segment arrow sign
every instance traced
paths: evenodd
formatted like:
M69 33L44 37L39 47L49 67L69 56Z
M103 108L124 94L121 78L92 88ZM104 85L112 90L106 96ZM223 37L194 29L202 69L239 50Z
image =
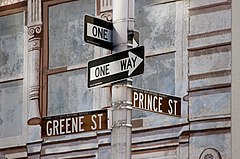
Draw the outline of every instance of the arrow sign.
M84 41L91 44L108 49L112 50L112 35L113 25L111 22L105 21L101 19L87 15L85 15L84 18Z
M88 63L88 88L102 85L108 83L110 83L122 80L131 77L138 75L143 73L144 69L144 47L142 46L140 47L139 47L128 50L118 53L114 54L90 61Z
M133 37L129 39L128 38L128 43L132 45L133 48L137 47L138 45L139 47L139 40L140 42L139 38L140 40L140 35L139 31L135 30L133 32Z
M91 74L90 75L90 79L91 81L94 80L109 76L119 73L128 71L128 76L130 76L133 72L139 65L143 60L143 59L138 56L134 54L130 51L128 51L128 57L126 58L111 62L97 66L91 68L90 70ZM106 70L105 73L101 70Z

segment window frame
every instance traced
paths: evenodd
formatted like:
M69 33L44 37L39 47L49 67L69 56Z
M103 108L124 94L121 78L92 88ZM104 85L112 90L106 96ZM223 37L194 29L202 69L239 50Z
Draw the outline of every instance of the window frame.
M24 42L23 51L23 73L15 77L12 77L0 80L0 84L4 84L14 82L22 81L22 97L23 101L22 108L22 120L21 124L22 129L21 134L17 136L7 137L0 138L0 148L4 148L12 146L17 146L26 145L27 135L27 131L28 101L28 89L27 91L28 85L28 75L27 68L28 62L27 51L28 53L27 46L27 41L28 35L26 34L27 32L27 28L26 24L27 20L27 5L26 1L23 1L23 2L6 6L1 6L0 9L0 17L5 16L13 15L15 14L22 13L23 15L23 37L24 39L23 44ZM20 123L15 123L18 124Z
M184 51L184 49L187 45L187 39L183 40L184 35L187 35L187 31L188 23L186 16L185 18L186 13L185 2L176 0L159 0L159 2L156 2L150 5L158 5L170 3L176 3L176 7L175 36L175 46L162 50L150 51L146 52L146 58L168 54L175 54L175 95L181 97L186 96L184 88L186 91L188 86L187 77L187 65L183 65L183 62L187 62L188 58L187 57L187 51ZM43 0L43 46L43 50L44 54L42 58L42 65L41 85L42 85L41 90L40 102L42 115L47 116L48 105L47 100L48 102L48 87L47 76L75 70L83 69L87 68L87 64L83 64L74 66L68 66L56 68L49 70L48 65L48 39L48 23L48 7L59 4L64 3L76 1L77 0ZM101 8L101 4L99 0L95 0L95 11L97 15L100 15ZM186 103L182 103L182 110L183 118L184 122L187 117L187 107ZM101 96L100 92L104 89L94 90L94 95ZM96 105L100 104L99 99L93 97L93 103L97 103ZM179 86L179 80L182 81L184 86ZM94 52L94 57L96 57L98 53ZM99 48L95 48L95 50L100 50ZM144 117L140 119L144 119ZM100 52L102 51L97 51Z
M171 47L162 50L146 51L145 49L145 59L152 57L156 57L159 58L167 54L174 54L175 58L175 81L174 85L175 89L173 96L181 97L181 116L179 119L178 117L174 118L171 116L166 115L162 114L144 117L136 118L132 119L134 120L144 122L143 127L154 127L159 124L163 126L168 126L174 123L175 124L187 123L188 113L188 106L187 102L183 100L183 97L187 95L188 85L188 64L184 64L184 63L188 63L188 55L187 48L188 40L183 38L188 36L188 30L188 17L186 17L187 13L186 3L188 3L189 2L174 0L158 0L158 1L151 4L145 5L147 6L164 5L164 4L175 3L176 7L175 16L176 14L175 25L175 39L174 41L175 45ZM156 122L153 125L151 121L158 121L158 118L164 116L164 122L166 123ZM141 37L141 33L140 31L140 35ZM179 84L181 81L181 85Z
M72 65L59 67L53 68L49 68L49 7L65 3L77 1L82 1L80 0L44 0L43 3L43 50L41 54L41 58L40 79L40 86L41 84L40 91L40 113L41 113L43 117L48 115L48 89L48 77L51 75L60 74L83 69L87 69L87 62L82 64ZM96 6L96 1L95 4Z

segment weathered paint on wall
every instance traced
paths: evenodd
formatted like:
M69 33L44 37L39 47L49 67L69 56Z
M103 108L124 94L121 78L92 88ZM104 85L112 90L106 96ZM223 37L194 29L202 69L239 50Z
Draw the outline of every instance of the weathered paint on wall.
M65 3L56 5L49 8L49 68L53 68L65 66L71 66L79 64L85 64L88 60L93 59L93 46L84 42L83 39L84 14L94 15L94 8L95 10L94 0L80 0L82 1L77 1L69 3Z
M176 15L176 3L160 4L151 3L143 0L137 0L135 5L135 29L139 31L140 31L140 45L144 45L146 53L153 52L163 52L163 50L167 50L175 46L175 33L176 27L175 29Z
M22 81L18 81L16 82L12 82L4 84L0 84L0 138L4 138L18 136L22 135L22 117L23 97L23 86Z
M18 13L16 14L0 17L0 82L9 79L18 79L19 77L23 77L23 66L24 48L23 19L23 13ZM0 84L0 138L8 137L21 136L22 132L22 120L23 98L23 82L21 79L20 81L10 82Z
M49 76L49 81L48 86L49 90L48 101L48 113L53 115L54 114L68 113L75 112L84 111L93 109L93 93L91 89L87 89L87 72L85 67L88 60L93 59L94 53L94 48L92 45L88 44L83 41L84 19L84 15L87 14L93 15L95 7L95 0L83 0L81 1L76 1L69 3L65 3L52 6L49 7L49 69L52 69L66 66L70 67L74 67L76 65L80 65L84 66L82 70L65 73L57 75L53 75Z
M93 109L93 97L92 90L87 88L86 83L86 70L76 70L78 71L73 71L71 72L54 75L49 76L48 91L49 91L48 98L48 114L50 115L63 114L77 112L91 110Z
M230 122L231 94L230 90L231 76L231 51L230 47L231 39L231 11L230 2L226 0L206 0L200 1L194 0L190 0L189 17L189 34L188 38L189 42L189 109L190 131L191 132L189 140L189 158L199 158L201 159L209 157L220 159L221 158L231 159Z
M18 3L20 2L27 1L25 0L1 0L0 3L0 7L3 6L5 6Z
M0 17L0 81L3 80L19 77L21 77L23 73L23 61L24 51L23 47L24 43L23 24L23 13L20 13L16 14Z

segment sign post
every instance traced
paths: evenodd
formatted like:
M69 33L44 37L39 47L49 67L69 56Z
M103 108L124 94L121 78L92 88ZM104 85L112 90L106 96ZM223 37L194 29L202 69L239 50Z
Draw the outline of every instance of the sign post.
M130 89L125 85L131 84L131 80L127 80L119 82L112 85L112 102L113 124L111 136L111 150L112 154L111 159L131 159L131 154L132 132L132 126L131 122L132 118L131 95ZM129 46L128 43L129 35L134 29L134 6L135 0L112 0L113 12L113 24L114 28L113 33L113 53L119 52L127 50Z
M127 50L114 54L93 60L88 62L88 88L98 86L109 83L111 83L125 79L131 77L141 74L144 72L144 47L142 46L140 47L139 47Z

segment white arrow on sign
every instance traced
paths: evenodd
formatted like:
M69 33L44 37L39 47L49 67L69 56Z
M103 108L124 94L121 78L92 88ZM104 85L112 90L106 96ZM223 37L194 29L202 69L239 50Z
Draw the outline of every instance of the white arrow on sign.
M130 51L129 50L128 55L129 57L115 61L104 64L90 68L90 79L91 81L94 80L109 76L119 73L123 72L128 71L128 76L130 76L134 71L141 63L143 60L143 59L136 55Z
M133 48L137 47L139 45L135 39L133 39Z

